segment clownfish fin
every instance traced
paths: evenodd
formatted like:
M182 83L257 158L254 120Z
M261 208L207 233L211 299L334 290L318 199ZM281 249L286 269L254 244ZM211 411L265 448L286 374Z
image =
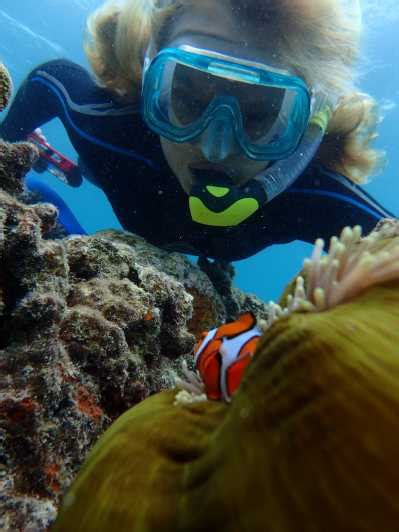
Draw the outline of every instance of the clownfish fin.
M254 314L249 311L239 316L239 318L233 322L220 326L217 330L215 338L221 338L223 337L232 338L250 330L256 325L256 318Z
M201 351L196 357L195 362L195 366L197 370L201 372L204 368L208 362L207 362L210 358L214 357L215 353L218 353L222 344L222 340L218 339L213 339L208 342Z

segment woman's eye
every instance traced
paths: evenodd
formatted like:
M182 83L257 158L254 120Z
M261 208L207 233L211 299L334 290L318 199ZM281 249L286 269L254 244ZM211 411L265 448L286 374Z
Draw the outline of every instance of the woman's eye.
M202 106L202 105L201 101L192 97L186 95L183 97L177 97L175 100L175 105L176 105L182 109L195 109Z
M200 117L203 110L203 102L200 100L192 97L192 95L184 94L181 95L176 93L174 97L173 104L173 109L176 116L184 125Z
M245 120L247 124L256 126L260 125L261 126L267 123L269 123L270 119L270 117L269 117L263 113L259 112L260 113L255 113L247 115L246 116Z
M260 118L258 114L251 114L246 116L246 120L247 122L252 124L253 123L259 122L259 118Z

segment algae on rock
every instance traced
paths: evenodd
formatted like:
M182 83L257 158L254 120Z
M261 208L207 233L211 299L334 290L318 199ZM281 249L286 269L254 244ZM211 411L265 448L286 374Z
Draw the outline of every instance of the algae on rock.
M10 75L5 65L0 62L0 113L6 108L12 93L12 83Z

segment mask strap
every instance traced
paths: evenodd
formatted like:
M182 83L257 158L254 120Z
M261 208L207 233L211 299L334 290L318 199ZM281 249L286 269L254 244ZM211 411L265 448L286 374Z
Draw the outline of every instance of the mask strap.
M151 62L155 56L154 49L154 44L152 39L151 38L144 54L142 70L142 91L143 91L145 76L151 63Z

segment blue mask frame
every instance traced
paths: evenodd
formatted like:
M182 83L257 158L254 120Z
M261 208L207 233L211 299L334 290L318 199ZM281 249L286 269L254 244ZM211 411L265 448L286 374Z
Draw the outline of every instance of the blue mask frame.
M306 84L301 78L265 65L206 50L201 50L188 46L175 48L164 48L151 61L146 56L143 71L142 108L143 117L150 129L171 141L177 143L194 142L200 140L206 130L214 129L216 124L219 131L227 131L249 159L267 161L285 159L296 151L308 126L312 110L312 95ZM214 76L261 87L282 89L292 94L290 113L284 120L284 129L278 137L264 143L252 141L245 131L243 125L243 117L238 99L230 95L221 94L215 97L206 108L200 118L184 126L175 126L162 108L161 98L165 91L172 90L170 80L166 80L166 66L172 63L193 68Z

